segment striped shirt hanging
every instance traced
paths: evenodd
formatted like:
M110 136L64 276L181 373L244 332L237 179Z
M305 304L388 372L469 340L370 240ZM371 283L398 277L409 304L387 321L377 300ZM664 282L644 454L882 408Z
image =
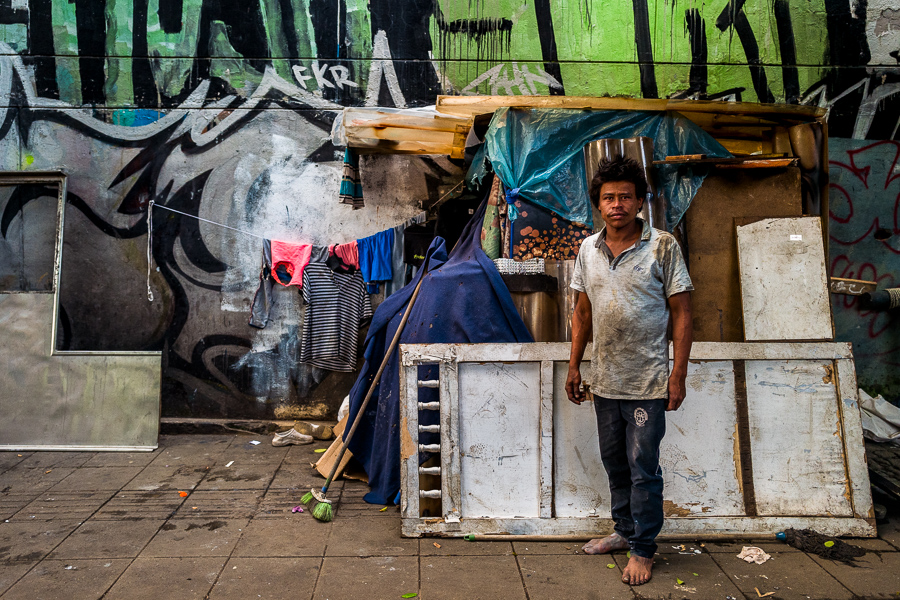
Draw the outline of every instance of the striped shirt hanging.
M306 308L302 329L300 361L316 367L335 371L350 372L356 370L358 350L359 330L372 316L371 304L361 275L357 272L351 274L335 273L324 263L310 263L304 271L301 292Z

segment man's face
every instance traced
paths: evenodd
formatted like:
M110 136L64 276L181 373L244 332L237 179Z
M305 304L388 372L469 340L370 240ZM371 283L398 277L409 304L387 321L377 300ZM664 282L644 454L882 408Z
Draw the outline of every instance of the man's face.
M643 200L636 198L634 183L626 181L605 182L601 188L599 196L599 209L602 218L608 226L616 229L625 227L632 223L642 208Z

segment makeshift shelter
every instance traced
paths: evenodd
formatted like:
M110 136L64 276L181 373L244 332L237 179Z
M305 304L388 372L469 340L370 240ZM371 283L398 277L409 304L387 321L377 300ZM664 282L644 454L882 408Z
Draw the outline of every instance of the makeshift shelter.
M491 204L506 204L504 248L517 248L517 236L534 235L545 241L528 258L552 257L552 233L511 226L523 212L552 211L553 218L579 225L585 236L593 219L586 194L585 145L600 138L651 137L658 195L666 200L664 226L681 238L695 285L694 346L686 408L672 416L680 435L670 436L666 455L681 457L667 466L666 528L668 532L755 533L790 526L813 526L822 531L868 535L874 533L851 354L848 344L827 343L833 338L824 265L828 226L819 218L827 212L824 114L816 109L724 103L571 98L441 97L436 109L472 120L466 147L478 147L467 181L493 193L474 216L459 250L440 268L440 246L433 248L423 290L433 298L424 316L430 327L401 336L400 357L391 357L389 378L380 383L378 408L365 414L367 442L353 441L352 449L369 471L373 501L386 502L400 487L405 535L582 535L608 528L608 503L590 418L564 400L564 366L569 354L565 326L544 344L513 342L522 328L509 311L509 292L542 293L505 276L506 291L496 285L496 273L475 241L474 229L491 229L483 215ZM404 152L416 152L413 141L422 120L408 127L402 114L371 112L363 151L387 151L402 140ZM472 303L479 293L462 274L472 268L494 285L487 315L500 310L511 327L495 337L455 335L483 317ZM380 364L390 326L405 306L407 292L379 308L366 350L367 365ZM771 283L789 283L797 268L806 278L795 297L758 295ZM555 265L559 287L542 290L557 297L559 314L567 312L564 260ZM351 147L362 138L358 108L356 119L343 121ZM458 156L465 153L459 130L440 134ZM753 254L755 243L766 245L783 264L765 262L767 254ZM461 309L439 299L454 282ZM351 394L357 407L367 385L365 371ZM485 182L487 160L502 187ZM826 297L826 311L805 300ZM436 275L452 265L460 275ZM807 497L798 497L795 486L806 485ZM777 443L785 436L798 438L787 446ZM776 318L783 307L792 323ZM437 455L440 466L422 466ZM392 472L399 460L401 481Z

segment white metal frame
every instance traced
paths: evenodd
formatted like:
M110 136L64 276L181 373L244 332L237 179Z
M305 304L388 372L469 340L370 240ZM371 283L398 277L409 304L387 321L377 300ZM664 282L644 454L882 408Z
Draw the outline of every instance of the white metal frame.
M157 370L161 369L161 351L73 351L57 349L61 271L63 260L67 175L58 171L34 171L32 172L10 172L0 173L0 185L6 186L32 184L48 184L57 186L57 213L52 291L0 292L0 294L19 294L52 295L52 322L48 355L62 361L70 360L95 360L99 363L107 357L120 357L131 366L147 362L157 365ZM154 436L152 443L125 443L121 445L41 443L39 437L32 443L0 443L0 451L65 450L104 451L154 451L158 446ZM157 421L160 410L160 382L158 376L154 386L150 393L154 399L155 406L151 409ZM124 398L124 402L132 400Z
M553 461L554 363L568 363L569 343L533 343L529 344L423 344L401 345L401 375L400 379L402 530L404 536L439 535L453 537L468 535L509 535L585 536L612 531L611 519L598 517L560 518L555 516L553 504ZM463 363L540 363L540 518L464 518L460 513L461 499L466 490L461 489L459 435L459 366ZM840 434L852 516L680 516L666 518L662 534L722 536L770 534L789 528L811 528L828 535L876 536L857 396L856 376L850 343L813 342L809 343L694 343L691 361L761 361L810 360L833 361L833 382L835 389ZM423 427L422 431L440 432L440 445L419 446L419 410L440 410L440 426ZM420 497L441 499L441 516L425 517L420 516ZM420 490L419 474L441 475L441 490ZM439 364L439 380L425 381L418 380L418 366ZM425 404L418 402L419 387L439 388L440 401ZM440 453L440 467L419 467L419 451Z

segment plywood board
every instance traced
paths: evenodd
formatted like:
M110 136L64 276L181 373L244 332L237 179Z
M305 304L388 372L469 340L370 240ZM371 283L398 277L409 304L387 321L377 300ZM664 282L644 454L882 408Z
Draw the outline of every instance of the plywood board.
M695 289L692 293L694 342L743 342L743 319L741 310L740 285L734 227L735 218L756 217L793 217L802 215L800 169L790 168L782 170L745 172L712 168L685 215L689 270Z
M752 341L801 340L828 340L833 338L833 333L821 222L819 217L768 219L737 227L737 240L745 340Z
M687 395L684 403L678 411L667 413L667 430L660 449L660 462L664 477L664 508L666 519L695 516L737 516L745 514L740 478L737 467L738 446L736 442L736 411L733 362L729 361L691 361L688 366L688 375L686 381Z
M789 361L749 361L745 363L754 489L759 515L853 516L849 484L845 461L834 361Z
M464 363L459 370L459 434L461 497L460 515L468 518L492 515L504 517L540 517L540 363L505 364L501 363Z
M568 368L566 363L559 362L555 364L554 383L554 504L556 517L593 517L610 518L610 496L608 479L600 458L598 431L593 401L587 401L578 406L568 400L564 387ZM582 373L587 373L590 363L586 361L582 367Z

